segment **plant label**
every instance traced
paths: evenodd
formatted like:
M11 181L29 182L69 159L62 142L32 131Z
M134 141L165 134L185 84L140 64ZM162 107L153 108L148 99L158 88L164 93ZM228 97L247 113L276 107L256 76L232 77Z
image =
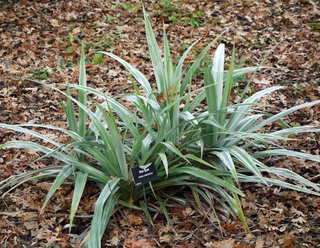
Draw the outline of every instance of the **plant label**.
M149 163L151 164L141 167L137 167L131 168L131 173L132 173L135 185L136 186L150 182L158 179L158 176L157 171L153 162Z

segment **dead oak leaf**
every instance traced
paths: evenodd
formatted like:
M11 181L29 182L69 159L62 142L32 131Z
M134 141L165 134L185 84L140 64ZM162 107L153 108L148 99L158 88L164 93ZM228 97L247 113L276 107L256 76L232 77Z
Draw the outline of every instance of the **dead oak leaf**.
M212 222L218 222L219 220L217 218L216 214L214 212L210 212L209 214L209 218L210 218Z
M213 247L215 247L212 245L215 245L211 242L208 242L204 244L204 247L210 247L208 248Z
M22 213L21 215L21 219L24 220L28 220L38 216L38 213L32 212L25 212L27 213Z
M174 241L179 241L183 240L185 235L181 233L175 236L174 237Z
M138 240L140 241L135 241L131 244L131 248L150 248L154 247L152 244L152 243L146 241L142 241Z
M178 222L179 220L180 219L176 216L173 216L172 218L172 222Z
M196 212L193 210L189 207L188 207L183 211L182 212L185 218L186 217L187 217L192 215Z
M284 209L278 208L274 208L272 209L271 210L271 211L275 211L280 213L281 215Z
M52 19L51 21L51 25L54 27L60 27L58 20Z
M142 223L142 219L138 216L133 214L130 214L127 218L130 224L135 225L140 225Z
M300 196L299 193L297 191L293 191L293 192L294 193L290 194L298 200L301 198L301 194ZM306 161L302 160L302 163L305 164L305 162ZM310 112L310 110L307 110L307 112Z
M138 230L133 227L131 227L130 230L130 236L135 237L140 236L138 235L144 234L139 230Z
M156 99L158 103L162 103L166 102L166 95L165 94L161 92L160 95L157 96Z
M300 217L299 218L291 220L293 223L300 223L301 224L306 223L306 220L304 218Z
M235 243L235 240L233 239L228 239L230 240L225 240L217 242L214 242L211 247L220 248L229 248L234 247ZM211 245L211 242L210 243Z
M294 240L297 240L297 236L296 238L293 234L286 232L284 237L279 239L278 242L278 243L282 245L282 247L292 247L294 246L293 243Z
M120 222L120 226L122 227L129 226L128 220L127 222L125 219L121 219Z
M170 243L172 240L172 235L166 234L168 235L165 235L159 238L160 242L161 243L165 242Z
M24 222L23 225L24 226L29 230L31 230L35 229L36 225L37 227L37 222L33 221L30 222L29 220L28 222Z
M113 236L111 240L106 240L111 243L106 246L110 246L108 245L113 246L114 246L118 245L119 241L120 241L118 237L119 236Z
M0 218L0 227L3 227L7 225L7 221L4 219Z
M290 212L294 214L295 215L302 216L300 217L305 217L306 216L303 212L298 210L292 206L290 210Z
M156 98L158 103L162 103L167 101L167 95L165 93L161 92ZM172 85L169 90L168 95L169 98L172 98L172 101L176 101L175 100L173 97L174 95L178 95L180 93L178 92L174 92L175 88L174 85Z
M295 231L292 233L298 233L296 234L304 233L308 233L310 230L310 228L300 227L302 228L299 228Z
M161 234L163 233L167 234L170 230L171 232L172 227L169 225L165 225L167 226L160 225L159 228L159 236L163 235Z
M258 237L255 248L263 248L264 246L263 247L264 242L262 241L264 241L262 236Z

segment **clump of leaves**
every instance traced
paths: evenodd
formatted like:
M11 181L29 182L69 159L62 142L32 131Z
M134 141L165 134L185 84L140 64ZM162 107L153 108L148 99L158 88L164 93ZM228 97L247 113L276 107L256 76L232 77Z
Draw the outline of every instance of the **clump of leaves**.
M138 5L141 5L141 3L125 3L121 6L126 10L131 10L135 13L136 13L140 10L139 9Z
M35 75L31 78L34 79L47 79L50 75L50 73L46 71L42 68L38 69L40 70L31 69L29 72L34 74Z
M266 134L258 132L263 127L299 109L320 103L319 101L302 104L274 115L266 113L256 113L252 108L260 98L284 87L273 87L258 92L242 102L245 91L237 104L229 106L229 99L234 78L254 70L257 71L259 67L251 67L239 69L234 69L235 53L234 46L229 70L224 72L225 47L222 43L217 48L212 65L206 68L204 76L204 88L191 92L191 78L210 47L219 37L212 41L201 53L191 66L183 73L182 68L184 60L196 42L185 51L178 64L173 66L166 34L164 30L164 63L162 60L159 49L148 18L144 12L148 46L156 80L156 93L142 73L125 61L111 53L101 52L119 61L131 74L135 93L122 95L134 105L134 113L113 99L98 91L87 86L86 81L84 47L81 52L79 85L67 85L66 93L48 84L49 86L67 97L67 102L62 104L68 118L69 130L53 126L32 124L18 125L0 124L0 128L6 128L38 137L51 144L56 148L49 148L33 142L21 141L11 141L1 145L0 149L11 147L38 150L63 162L59 165L52 165L12 177L1 182L0 190L10 186L16 187L29 180L50 177L56 178L43 204L43 209L51 197L64 180L73 181L75 186L70 217L71 224L87 181L95 182L101 191L95 206L95 210L89 237L86 241L86 247L93 248L101 247L100 241L116 204L141 210L150 215L142 199L143 193L142 186L135 187L129 169L137 166L142 167L154 161L160 179L146 184L146 191L160 203L169 224L170 220L165 204L159 196L153 193L158 189L170 186L189 186L200 206L199 198L211 205L211 199L215 199L230 212L232 216L241 220L244 226L248 229L239 199L244 193L236 186L241 182L249 182L280 186L311 194L320 195L313 190L266 177L261 173L266 172L298 181L320 192L319 187L289 170L281 168L270 168L258 160L263 157L289 155L320 162L320 157L284 149L275 141L297 132L319 132L314 127L298 126ZM66 144L61 144L32 130L22 128L31 126L57 130L69 136L72 140ZM104 99L102 104L95 102L97 110L91 111L87 106L87 96L88 92ZM195 109L204 98L207 102L207 108L199 111ZM78 100L71 96L71 89L79 91ZM140 206L129 204L127 199L131 199ZM199 93L194 100L190 100L193 93ZM78 108L78 115L75 114L74 103ZM87 115L91 121L87 127Z
M101 54L96 54L98 55L94 56L93 61L93 63L97 65L101 65L103 63L103 59Z
M312 28L316 30L320 30L320 23L308 23L308 25L312 26Z
M183 25L189 25L198 28L204 25L202 21L201 20L202 17L204 17L204 13L201 11L197 11L196 13L192 12L186 13L185 12L181 10L181 6L178 2L177 0L161 0L161 6L157 5L157 7L161 7L163 8L159 12L161 16L168 18L168 20L172 22L173 25L179 22L183 23Z
M61 61L59 64L59 65L61 69L65 69L65 68L74 66L74 63L72 61L64 62L66 61ZM51 70L56 71L58 66L55 66L51 68L53 69Z

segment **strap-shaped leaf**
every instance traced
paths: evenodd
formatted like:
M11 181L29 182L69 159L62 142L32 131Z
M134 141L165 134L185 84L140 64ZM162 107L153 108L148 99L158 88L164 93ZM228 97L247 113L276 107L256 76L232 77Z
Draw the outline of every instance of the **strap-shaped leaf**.
M77 133L79 132L77 124L76 115L75 116L74 108L72 102L70 98L67 98L67 107L66 111L67 119L69 126L70 130L75 132ZM68 79L67 93L69 97L70 96L71 96L69 81Z
M233 74L235 55L235 43L233 46L232 56L229 69L229 73L227 78L223 92L222 100L221 103L220 108L222 111L222 113L219 113L219 115L218 119L220 124L223 125L224 125L226 121L227 109L229 102L230 94L233 83Z
M108 125L109 130L112 138L112 143L110 143L110 145L114 145L116 153L122 176L124 180L128 180L129 174L128 176L128 171L124 149L120 134L115 121L114 117L110 108L109 109L110 113L110 117L100 105L96 103L97 106L103 114L104 117Z
M151 216L148 209L147 208L147 207L144 201L140 201L140 205L148 219L149 221L150 219L150 223L153 227L154 226Z
M120 178L117 178L110 180L104 187L101 192L99 197L95 204L95 209L91 227L90 234L89 238L87 243L89 248L99 248L101 247L101 243L100 241L104 232L105 223L104 218L105 220L108 216L107 217L103 210L112 210L109 213L110 216L115 204L115 202L107 199L114 197L117 192L119 188L117 185L120 180ZM109 204L108 209L104 208L105 204L108 200Z
M173 64L170 53L170 48L167 37L165 29L165 27L163 27L164 31L163 38L164 36L164 61L165 81L167 82L167 86L166 90L168 91L172 85L176 85L177 82L173 81L173 75L174 71ZM177 90L179 91L180 85L178 84Z
M190 164L189 160L187 159L185 155L184 155L176 148L172 142L168 141L164 142L160 142L164 145L170 150L174 153L178 155L180 157L186 161Z
M233 131L235 130L238 124L248 113L248 112L252 106L251 103L254 103L260 99L267 94L271 93L274 91L284 88L284 87L277 86L275 87L271 87L258 92L253 95L244 101L243 104L247 104L242 106L237 107L232 115L229 120L226 127L228 130Z
M208 171L193 167L188 166L184 166L184 167L172 169L171 173L186 173L192 175L200 180L204 180L206 182L210 182L213 184L215 184L225 188L242 196L244 196L244 194L238 189L233 185L208 172Z
M208 83L204 82L205 86L212 85L212 87L209 87L205 89L207 95L206 97L207 101L211 101L213 101L213 103L209 105L209 102L208 103L208 105L209 113L213 113L218 111L222 107L223 85L224 64L225 50L225 46L222 42L216 50L213 62L213 64L211 72L213 78L213 82ZM208 95L207 92L211 92Z
M214 169L218 170L218 168L217 168L213 165L202 159L192 154L186 154L185 157L198 162L202 164L204 164Z
M71 165L67 165L63 167L59 174L56 178L47 195L44 203L39 214L41 214L46 205L50 199L51 197L62 183L73 171L73 167Z
M158 92L163 92L161 93L167 92L170 87L166 81L164 68L160 53L160 49L159 48L154 34L146 13L144 9L143 8L144 14L145 24L146 34L148 45L150 55L156 80L156 81Z
M152 195L157 199L157 200L162 208L165 216L167 220L168 225L171 225L171 221L169 215L169 214L165 206L165 205L159 196L155 194Z
M86 76L85 65L84 45L85 44L82 44L82 48L81 52L80 63L79 83L79 85L83 86L87 86ZM86 112L84 109L80 108L79 107L78 113L79 111L79 135L83 137L85 136L86 130ZM87 105L87 95L86 91L80 90L79 93L79 102L85 106Z
M309 194L320 196L320 193L318 193L316 192L303 187L284 182L279 180L267 178L265 178L268 184L275 185L285 188L292 189L290 190L295 190L299 192L303 192ZM239 174L239 181L242 182L261 182L260 178L255 176L249 176L241 174L240 176ZM319 188L315 185L311 186L313 187L315 186L319 191ZM278 173L280 172L278 171L277 171ZM286 173L283 174L286 175ZM293 179L295 177L294 175ZM310 182L309 183L310 185Z
M62 145L57 142L56 142L49 138L41 134L28 129L23 128L17 125L13 125L5 124L0 123L0 128L5 128L16 131L36 137L43 139L43 140L52 144L58 147L59 147ZM39 127L41 127L40 125Z
M100 51L98 52L104 54L105 54L115 59L128 69L128 70L136 79L143 88L147 96L149 96L152 91L150 84L144 75L138 70L133 66L128 63L117 56L111 53ZM154 98L155 100L155 97Z
M166 178L167 178L169 174L168 165L167 157L165 153L158 153L158 154L160 157L164 166L166 173Z
M46 154L50 154L53 157L60 160L69 165L71 165L82 171L86 172L92 176L95 180L102 182L107 182L111 178L103 172L91 166L89 166L85 163L80 162L79 160L73 157L68 156L62 153L58 153L54 152L55 151L51 149L32 142L15 141L13 142L8 142L0 146L0 149L5 147L10 148L18 148L34 150L42 152Z
M232 147L224 148L228 151L243 165L249 169L255 174L266 184L267 184L264 178L261 174L260 171L256 165L255 161L252 158L245 150L239 147L235 146L230 146Z
M78 171L76 177L75 186L73 196L70 214L70 226L69 231L71 231L72 223L77 209L86 184L87 180L88 174L81 171Z
M297 110L302 108L307 107L318 104L320 103L320 100L316 100L318 101L315 101L303 104L290 108L270 117L265 120L264 120L260 123L251 129L250 128L249 132L253 132L264 126L277 120L282 118L282 117L286 116L291 113Z
M228 150L224 150L219 152L217 151L212 151L211 153L217 156L224 164L229 170L233 176L236 182L238 183L237 173L235 167L233 160Z
M182 83L180 90L180 96L182 96L184 94L185 90L193 75L195 71L199 66L200 63L206 54L207 52L213 44L214 43L226 32L233 26L230 26L215 38L208 46L204 48L200 54L194 62L188 71ZM189 110L190 112L190 109Z

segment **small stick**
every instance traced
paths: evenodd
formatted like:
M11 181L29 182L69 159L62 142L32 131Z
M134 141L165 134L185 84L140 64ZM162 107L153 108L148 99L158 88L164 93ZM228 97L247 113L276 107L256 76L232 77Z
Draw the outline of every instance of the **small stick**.
M36 248L33 246L28 242L20 237L17 237L16 241L17 239L17 243L18 242L22 244L28 248Z

